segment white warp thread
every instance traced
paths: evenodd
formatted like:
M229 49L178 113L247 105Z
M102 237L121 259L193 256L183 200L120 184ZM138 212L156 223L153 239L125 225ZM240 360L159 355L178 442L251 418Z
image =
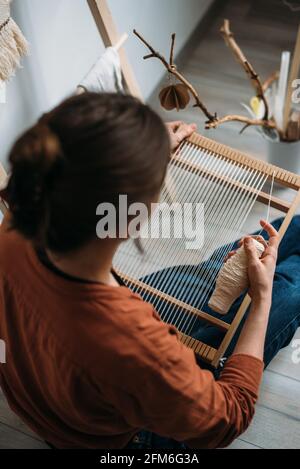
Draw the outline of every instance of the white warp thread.
M208 305L212 310L221 314L226 314L235 300L249 287L248 272L248 258L244 246L241 246L236 252L234 256L230 257L221 269L217 278L215 289L209 301ZM265 248L263 244L254 239L253 242L260 258L263 253Z
M87 91L99 93L104 92L108 92L115 93L124 91L122 81L122 74L119 54L114 47L108 47L78 86L82 87Z
M20 66L20 60L22 56L28 53L28 44L20 29L10 16L9 0L0 0L0 81L6 81L14 75L16 68Z

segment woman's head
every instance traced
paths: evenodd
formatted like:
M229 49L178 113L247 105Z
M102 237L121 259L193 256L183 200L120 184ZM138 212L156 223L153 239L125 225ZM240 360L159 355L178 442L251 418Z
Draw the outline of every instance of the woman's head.
M99 204L107 202L118 205L119 194L128 195L128 203L139 202L149 203L157 196L163 182L170 153L169 138L165 127L159 116L148 107L132 97L115 94L102 94L86 93L68 99L42 118L37 124L20 137L13 147L9 157L12 172L7 190L7 198L12 215L12 227L37 244L54 251L63 253L80 248L96 236L96 209Z

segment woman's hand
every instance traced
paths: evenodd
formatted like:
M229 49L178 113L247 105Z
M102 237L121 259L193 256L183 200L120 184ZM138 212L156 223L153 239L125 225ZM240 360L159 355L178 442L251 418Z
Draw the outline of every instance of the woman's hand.
M269 236L269 242L261 258L259 258L252 239L248 237L244 239L244 244L248 257L248 272L250 284L250 289L249 293L252 298L252 303L250 313L247 317L241 332L236 346L233 353L237 355L244 354L255 357L263 361L264 357L265 338L268 324L271 305L271 300L274 274L275 270L279 243L279 235L272 225L262 220L261 225Z
M250 284L249 293L253 301L258 301L265 300L270 302L272 293L273 281L276 265L279 242L279 237L278 233L272 225L263 220L260 223L269 236L269 240L268 244L262 236L249 236L244 238L239 242L239 246L245 245L244 247L248 257L248 275ZM252 239L254 239L263 244L265 248L263 255L259 258ZM226 257L225 262L231 257L235 255L235 251L231 251Z
M171 151L173 152L179 145L184 139L189 137L194 133L197 128L196 124L187 124L181 121L176 121L174 122L166 123L166 126L169 132L171 144Z
M269 240L267 246L265 243L265 251L260 259L258 255L251 237L246 237L244 240L244 245L248 258L248 273L250 285L249 293L253 301L266 301L271 303L272 292L274 275L275 271L278 252L279 240L279 234L272 225L263 220L260 222L263 229L269 234Z

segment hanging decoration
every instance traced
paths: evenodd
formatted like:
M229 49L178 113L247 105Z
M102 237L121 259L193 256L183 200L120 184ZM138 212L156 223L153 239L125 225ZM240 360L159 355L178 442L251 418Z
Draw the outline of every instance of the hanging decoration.
M167 110L172 110L176 108L177 110L186 108L190 101L190 96L187 87L183 84L177 83L179 84L173 84L168 86L162 89L159 95L160 102L162 107Z
M11 0L0 0L0 82L4 82L13 76L17 67L20 66L20 60L22 56L28 53L28 44L20 29L10 15L10 6Z

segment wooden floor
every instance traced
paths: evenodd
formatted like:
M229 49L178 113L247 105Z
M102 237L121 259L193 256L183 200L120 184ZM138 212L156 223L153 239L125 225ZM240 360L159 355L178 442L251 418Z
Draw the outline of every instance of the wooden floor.
M186 54L182 70L199 90L207 106L220 115L241 112L240 102L246 102L252 96L252 91L242 72L219 37L218 30L224 16L232 20L232 28L245 52L264 79L279 67L280 50L291 50L299 19L299 14L293 14L284 6L282 0L231 0L227 2L222 0L222 4L207 30L200 32L197 43L192 46ZM232 448L252 449L269 448L300 448L300 365L293 364L292 359L293 348L290 346L281 351L265 373L259 403L254 421L246 433L233 444ZM0 448L48 448L45 444L35 435L10 411L4 398L0 393ZM254 129L249 129L241 136L237 133L240 128L239 124L229 124L217 130L203 133L215 139L263 158L266 154L266 144ZM160 112L166 120L182 119L198 123L201 133L205 118L196 110L190 109L181 114ZM159 109L156 95L151 102L153 106ZM295 338L300 339L300 329Z

